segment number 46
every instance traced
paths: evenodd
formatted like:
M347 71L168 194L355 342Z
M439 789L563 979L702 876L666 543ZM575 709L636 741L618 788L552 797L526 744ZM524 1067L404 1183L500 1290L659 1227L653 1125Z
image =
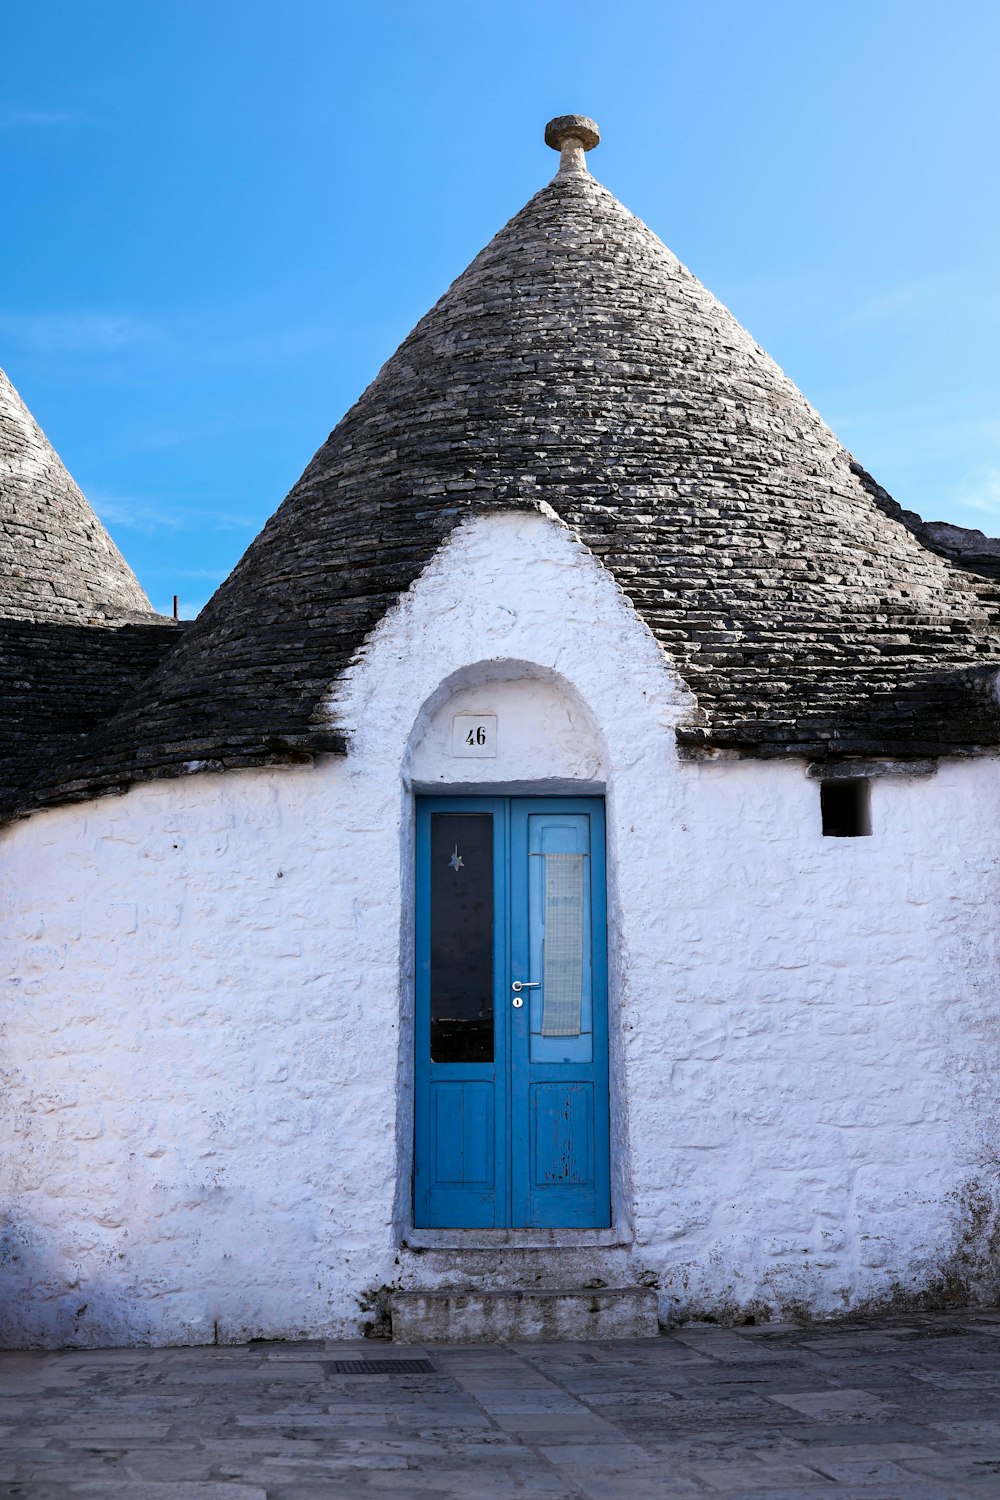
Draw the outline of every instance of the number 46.
M471 746L476 745L482 746L486 744L487 736L486 731L484 726L480 725L474 729L470 728L465 737L465 743Z

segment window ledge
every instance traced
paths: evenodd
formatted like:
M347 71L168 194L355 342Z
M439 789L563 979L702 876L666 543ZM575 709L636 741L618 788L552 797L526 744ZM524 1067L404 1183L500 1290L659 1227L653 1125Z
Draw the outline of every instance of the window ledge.
M537 1248L578 1249L591 1247L624 1248L632 1244L632 1235L618 1228L596 1229L412 1229L406 1232L402 1248L425 1249L533 1249Z

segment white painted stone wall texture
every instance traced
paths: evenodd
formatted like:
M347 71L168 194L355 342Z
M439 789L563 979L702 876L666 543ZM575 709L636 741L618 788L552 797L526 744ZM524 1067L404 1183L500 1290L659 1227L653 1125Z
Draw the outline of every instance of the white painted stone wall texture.
M30 1345L236 1341L254 1336L351 1335L373 1319L386 1286L567 1284L593 1278L658 1285L663 1316L829 1313L904 1297L992 1294L1000 1140L995 1096L1000 1060L996 942L1000 784L995 759L946 763L935 777L878 779L872 787L872 838L823 839L817 787L800 763L679 761L671 731L693 704L610 577L557 521L528 512L466 521L371 639L337 705L352 730L348 756L305 769L194 776L35 816L0 840L5 943L0 1343ZM413 790L447 786L608 791L615 1246L408 1250L412 1112L411 930ZM496 759L456 760L449 754L453 712L498 713Z

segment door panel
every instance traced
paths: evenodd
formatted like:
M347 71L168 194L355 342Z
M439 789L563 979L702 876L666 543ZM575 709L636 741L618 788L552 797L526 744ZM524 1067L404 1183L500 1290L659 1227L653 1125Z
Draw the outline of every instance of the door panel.
M603 803L598 799L513 799L511 805L511 974L532 984L529 1004L511 1023L511 1152L512 1224L536 1227L606 1227L610 1225L604 832Z
M531 1084L531 1152L534 1164L533 1188L537 1190L564 1186L581 1187L589 1183L593 1173L593 1086L589 1083L549 1083Z
M416 1014L414 1223L426 1227L492 1227L506 1222L507 1180L506 1018L508 947L506 919L507 813L504 798L421 799L417 805L416 956Z
M610 1224L604 837L603 803L597 798L461 798L421 798L417 804L416 1099L414 1223L426 1227L603 1227Z
M493 1087L490 1082L440 1082L434 1092L434 1131L433 1142L436 1181L442 1185L468 1187L489 1190L493 1180L492 1148L493 1142Z
M435 1211L449 1223L466 1222L473 1227L490 1227L495 1221L495 1171L494 1088L492 1081L484 1080L437 1081L431 1095L432 1112L430 1149Z

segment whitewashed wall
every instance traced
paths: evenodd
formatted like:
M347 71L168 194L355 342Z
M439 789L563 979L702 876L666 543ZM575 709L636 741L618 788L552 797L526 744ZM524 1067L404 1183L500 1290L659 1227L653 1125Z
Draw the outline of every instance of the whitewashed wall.
M817 789L800 763L679 762L670 730L692 705L610 578L555 520L527 513L467 521L376 633L336 705L351 734L349 755L306 770L200 775L37 816L0 837L5 944L0 1340L12 1344L164 1343L358 1332L384 1286L570 1277L656 1280L665 1315L830 1312L911 1295L990 1295L999 1147L996 1102L1000 1041L995 947L1000 779L994 759L945 764L935 777L878 779L872 790L872 838L823 839ZM616 1248L407 1250L411 1078L409 984L412 789L454 784L608 790ZM448 751L452 712L498 712L501 743L496 761L454 761Z

